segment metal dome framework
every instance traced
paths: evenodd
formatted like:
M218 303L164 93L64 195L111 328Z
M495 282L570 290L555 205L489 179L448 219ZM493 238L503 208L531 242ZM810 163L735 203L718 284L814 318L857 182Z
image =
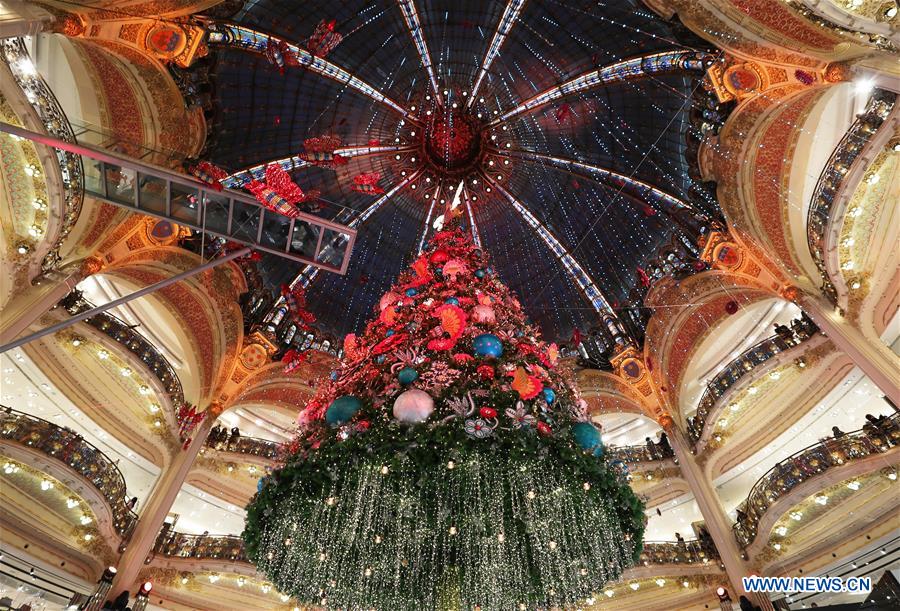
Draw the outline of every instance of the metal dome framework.
M229 22L211 22L216 115L210 160L235 171L229 184L239 186L274 160L286 167L302 187L322 190L325 206L319 214L360 230L347 276L318 275L314 270L267 263L272 277L307 284L312 308L324 329L339 336L360 328L379 296L421 247L442 207L465 181L462 197L474 234L492 255L502 279L523 298L523 304L548 337L562 339L640 304L640 267L685 233L683 223L671 221L676 212L703 219L690 202L686 139L693 92L713 55L679 39L677 24L668 24L635 1L594 8L570 1L369 1L296 3L265 0L248 4ZM471 171L443 173L421 154L428 112L470 116L485 144ZM309 165L297 157L305 139L332 134L341 138L348 164L335 170ZM320 21L334 21L344 40L324 58L309 54L305 43ZM264 57L270 41L284 41L301 63L281 73ZM386 195L373 197L349 190L354 174L379 171Z

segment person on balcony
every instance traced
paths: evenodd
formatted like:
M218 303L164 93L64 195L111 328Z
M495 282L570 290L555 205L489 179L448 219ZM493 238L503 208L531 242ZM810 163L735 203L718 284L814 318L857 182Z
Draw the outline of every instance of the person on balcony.
M846 434L836 425L832 427L832 435L834 439L839 439L845 436Z
M645 437L645 441L647 452L651 460L652 459L658 459L658 449L656 445L649 436Z
M785 339L790 339L793 335L793 331L788 326L781 324L775 324L774 329L777 335Z
M660 433L657 444L658 450L661 458L665 458L669 457L673 455L673 451L669 443L667 433L664 431Z
M241 436L239 428L235 426L231 430L230 440L229 438L227 445L229 449L236 450L239 441Z

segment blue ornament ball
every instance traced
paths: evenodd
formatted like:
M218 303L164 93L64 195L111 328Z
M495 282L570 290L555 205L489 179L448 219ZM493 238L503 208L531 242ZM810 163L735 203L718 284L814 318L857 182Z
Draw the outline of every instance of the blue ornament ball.
M495 334L482 334L475 337L473 341L473 348L477 356L497 358L501 357L503 353L503 348L501 340Z
M395 332L393 329L388 329L385 334L388 337L394 336Z
M362 401L357 397L348 395L335 399L327 409L325 416L326 422L331 426L338 426L344 424L350 420L354 415L358 411L362 408Z
M483 269L479 269L474 272L476 277L480 279L484 278L487 272Z
M384 362L386 357L382 354L383 355L379 355L376 357L376 361L379 365L380 364Z
M543 395L545 400L548 404L552 404L556 398L556 392L552 389L547 387L542 390Z
M266 478L261 478L258 480L257 487L257 491L259 492L263 489L264 483L264 479Z
M589 422L579 422L572 426L573 437L581 448L587 451L592 451L593 455L599 457L604 453L604 447L599 429Z
M337 371L331 371L329 376L332 382L333 381L337 381L339 375Z
M409 297L413 297L417 295L418 293L417 289L413 288L408 288L405 292L406 296Z
M457 298L453 297L448 297L445 301L446 304L454 305L458 306L459 305L459 301Z
M414 368L410 367L404 367L398 371L397 377L398 381L403 385L408 385L412 383L417 380L419 376L418 372Z

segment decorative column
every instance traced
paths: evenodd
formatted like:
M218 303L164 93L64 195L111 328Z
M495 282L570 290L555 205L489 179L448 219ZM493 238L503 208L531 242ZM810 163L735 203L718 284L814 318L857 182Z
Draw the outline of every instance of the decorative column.
M195 430L193 438L187 448L178 452L164 469L146 503L125 550L118 563L117 572L110 591L115 595L128 590L133 586L153 546L176 497L200 451L203 447L209 432L222 410L221 405L214 403L207 410L207 416Z
M0 345L8 343L19 336L41 317L49 311L85 278L100 271L103 267L102 260L96 257L89 257L57 271L50 272L34 280L32 286L13 297L9 304L4 307L3 315L0 319Z
M825 302L822 298L803 293L791 287L785 291L787 297L796 302L813 320L823 333L861 369L894 405L900 405L900 359L885 345L879 341L873 341L865 336L844 318L838 312L832 305Z
M748 564L742 557L742 552L734 536L731 523L723 509L713 485L692 453L690 441L679 428L669 421L665 427L670 443L679 463L683 476L688 483L705 521L706 526L722 560L732 591L736 597L743 594L755 604L760 606L764 611L772 611L774 608L769 598L761 594L744 592L741 578L753 574Z

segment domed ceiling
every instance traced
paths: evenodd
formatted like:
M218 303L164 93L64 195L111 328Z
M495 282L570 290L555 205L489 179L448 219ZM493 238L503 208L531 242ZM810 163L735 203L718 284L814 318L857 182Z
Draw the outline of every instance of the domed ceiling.
M359 233L347 275L319 273L308 287L308 302L322 327L338 336L360 329L393 279L417 254L435 220L455 197L504 281L520 296L527 312L550 339L566 339L599 323L598 310L608 308L619 313L639 305L644 266L684 231L667 213L688 205L690 185L685 153L692 94L711 55L637 2L580 2L568 0L398 0L302 1L260 0L248 3L230 19L210 26L222 34L212 39L212 82L217 102L207 158L232 172L303 153L306 139L336 136L343 147L390 147L384 152L350 151L345 165L330 168L307 164L292 169L293 179L304 189L319 189L324 207L315 213L357 226ZM273 258L264 264L272 282L292 281L302 269ZM354 190L354 177L371 171L381 174L377 184L388 196Z

